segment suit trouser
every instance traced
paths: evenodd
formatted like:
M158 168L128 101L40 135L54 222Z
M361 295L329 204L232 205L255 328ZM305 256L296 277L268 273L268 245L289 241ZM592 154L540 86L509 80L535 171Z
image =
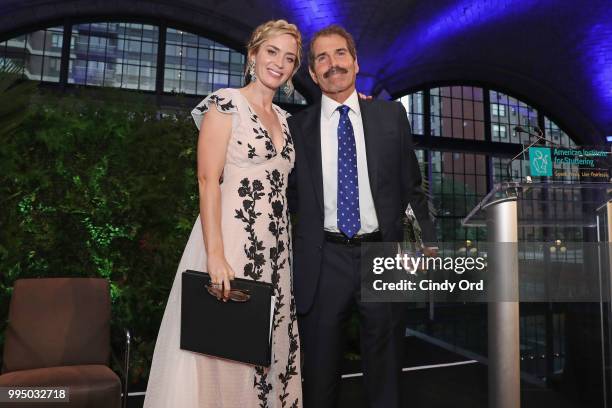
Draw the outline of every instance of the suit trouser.
M304 408L323 408L336 406L339 393L341 365L345 342L344 329L349 317L354 301L358 308L360 320L360 335L362 366L368 403L371 408L393 408L401 406L399 382L401 371L403 340L405 329L405 303L379 303L361 302L360 291L361 276L360 267L361 250L359 246L352 247L340 244L326 242L323 248L321 269L317 289L312 306L307 314L299 316L300 337L304 353L303 374Z

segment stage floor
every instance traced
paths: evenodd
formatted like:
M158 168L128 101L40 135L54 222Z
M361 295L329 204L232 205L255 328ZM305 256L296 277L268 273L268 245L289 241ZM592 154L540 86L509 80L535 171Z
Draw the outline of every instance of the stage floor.
M406 347L405 370L402 377L403 388L409 408L487 408L487 367L484 365L414 337L406 337ZM339 408L367 408L359 361L348 361L344 363ZM544 407L567 408L587 408L585 404L571 404L567 397L551 390L524 383L521 390L521 408L539 408ZM141 408L144 400L143 394L129 397L128 408Z

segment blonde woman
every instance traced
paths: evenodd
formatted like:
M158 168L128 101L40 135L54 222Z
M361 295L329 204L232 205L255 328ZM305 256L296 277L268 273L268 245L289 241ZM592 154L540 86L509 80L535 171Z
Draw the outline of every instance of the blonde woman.
M290 271L291 248L286 189L289 173L293 167L295 157L293 143L286 120L288 114L271 102L277 90L292 91L291 79L299 67L301 56L301 36L296 26L283 20L266 22L255 29L247 46L247 85L239 89L221 89L208 96L191 112L199 131L197 152L200 212L182 256L165 311L157 340L144 404L144 408L263 407L301 407L300 347ZM180 329L181 273L188 269L208 271L214 284L224 288L227 296L234 276L273 283L276 297L271 366L267 368L238 363L181 350L179 346Z

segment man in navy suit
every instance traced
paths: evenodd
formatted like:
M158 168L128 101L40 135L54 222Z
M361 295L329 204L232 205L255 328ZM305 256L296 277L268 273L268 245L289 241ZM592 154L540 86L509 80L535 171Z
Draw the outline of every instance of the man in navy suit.
M344 341L343 328L349 317L352 305L356 303L360 314L361 352L364 376L368 400L371 407L391 408L400 406L399 383L405 325L402 304L362 302L360 296L360 244L366 242L399 242L403 240L403 220L406 208L410 204L421 226L424 242L435 242L435 234L428 210L427 199L421 188L421 176L413 145L407 114L400 103L360 99L354 86L359 67L353 37L341 27L332 25L316 33L310 43L309 73L323 94L320 102L290 118L289 123L296 148L296 164L291 180L294 198L293 209L298 215L294 244L294 287L304 359L303 371L305 407L334 407L337 400Z

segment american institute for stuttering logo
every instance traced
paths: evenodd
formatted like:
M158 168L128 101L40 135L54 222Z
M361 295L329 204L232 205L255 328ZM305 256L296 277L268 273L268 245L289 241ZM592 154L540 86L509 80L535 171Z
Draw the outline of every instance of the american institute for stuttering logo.
M529 152L530 170L531 176L552 176L553 164L551 154L551 149L544 147L529 147Z

